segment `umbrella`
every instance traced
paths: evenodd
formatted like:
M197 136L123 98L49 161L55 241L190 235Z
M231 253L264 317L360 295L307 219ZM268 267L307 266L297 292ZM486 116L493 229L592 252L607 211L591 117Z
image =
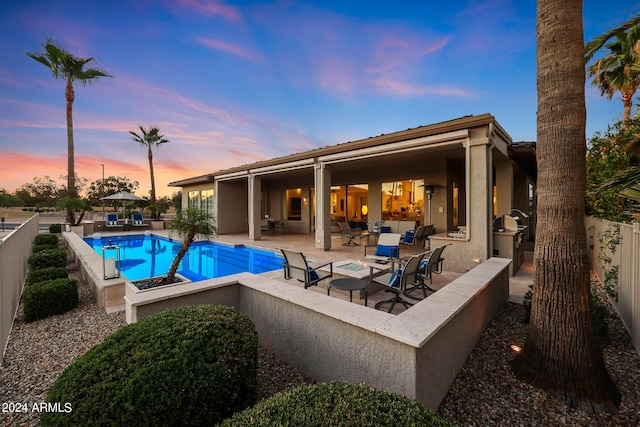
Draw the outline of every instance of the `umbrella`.
M112 195L101 198L100 200L123 201L142 201L147 200L144 198L125 191L121 191L123 192L116 193Z
M125 191L121 191L123 192L116 193L112 195L101 198L100 200L106 201L119 202L117 201L123 202L119 205L122 206L125 202L144 201L148 200L144 198ZM118 208L116 205L116 211Z

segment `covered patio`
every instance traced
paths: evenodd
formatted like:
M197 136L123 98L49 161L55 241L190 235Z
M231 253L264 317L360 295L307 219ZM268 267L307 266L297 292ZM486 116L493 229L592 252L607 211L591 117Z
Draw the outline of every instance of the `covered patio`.
M535 211L534 171L529 170L527 160L535 159L535 151L516 151L510 137L490 114L467 116L449 121L336 145L228 169L171 183L183 189L183 206L207 206L217 218L220 236L243 233L252 241L262 241L272 233L272 228L264 225L269 221L278 221L287 235L300 234L313 236L313 246L323 251L340 250L333 236L340 221L348 221L352 227L372 229L375 224L392 227L402 234L421 225L435 225L435 234L431 237L439 239L435 247L453 241L456 253L455 262L449 265L450 270L462 274L495 255L515 259L514 253L504 253L503 247L511 247L511 242L494 247L494 219L507 215L515 209L530 213ZM531 229L536 222L531 217L527 224Z

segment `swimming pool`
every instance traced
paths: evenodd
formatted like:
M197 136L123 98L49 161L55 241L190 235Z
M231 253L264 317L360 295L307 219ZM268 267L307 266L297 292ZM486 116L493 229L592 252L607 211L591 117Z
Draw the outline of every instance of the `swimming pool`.
M214 242L193 242L176 272L192 281L199 281L244 272L257 274L282 268L283 258L278 254L265 250L243 246L230 246ZM181 246L181 242L154 235L130 235L126 236L110 236L99 239L87 238L83 240L102 257L102 247L112 244L119 246L121 265L121 273L130 281L163 275L167 273L174 258Z

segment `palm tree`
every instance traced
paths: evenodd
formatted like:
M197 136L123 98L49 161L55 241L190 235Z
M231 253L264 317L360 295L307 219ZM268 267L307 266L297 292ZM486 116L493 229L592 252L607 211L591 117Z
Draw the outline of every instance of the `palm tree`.
M630 119L634 96L640 84L639 52L640 53L639 25L616 36L616 40L604 45L609 51L604 57L598 59L591 65L587 69L589 77L593 77L592 84L599 87L601 94L611 100L615 92L620 92L624 108L623 113L623 121Z
M586 183L585 160L586 149L585 132L586 124L584 55L581 0L537 0L537 79L538 101L537 130L538 195L537 222L534 257L534 289L530 321L523 351L513 360L513 370L516 377L554 394L570 405L589 411L616 411L621 399L619 391L607 373L590 305L589 268L584 220L584 199Z
M44 53L24 52L30 57L49 68L54 78L63 78L66 82L66 88L65 92L68 148L68 162L67 181L68 197L74 199L78 197L75 181L74 150L73 125L72 113L75 94L73 85L74 81L79 81L85 86L95 83L101 77L113 77L99 68L85 68L89 63L94 62L94 58L81 58L73 55L60 46L49 37L43 45ZM75 225L75 217L72 209L67 209L67 221Z
M197 235L207 239L217 234L217 228L212 215L208 212L195 207L191 207L186 210L178 210L174 219L169 221L169 228L180 236L183 242L181 247L175 257L167 274L167 283L173 283L177 269L184 256Z
M164 136L159 134L159 128L154 126L147 130L142 126L138 126L142 134L138 134L133 131L128 132L134 137L132 139L139 144L148 148L148 159L149 163L151 184L150 203L150 207L153 219L159 219L160 211L156 204L156 197L155 182L153 164L153 156L152 147L157 146L169 142L169 140L164 138Z
M618 27L604 33L586 44L585 49L585 58L587 63L594 56L596 52L600 50L608 41L614 37L620 36L627 31L636 32L636 34L639 30L638 26L640 25L640 12L622 24ZM638 40L638 36L634 35L635 39Z

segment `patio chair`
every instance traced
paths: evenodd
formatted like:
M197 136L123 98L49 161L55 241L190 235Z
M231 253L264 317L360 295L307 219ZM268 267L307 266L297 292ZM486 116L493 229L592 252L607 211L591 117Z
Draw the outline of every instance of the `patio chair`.
M338 222L341 232L342 237L348 239L342 246L358 246L358 243L354 242L354 238L358 236L362 232L359 230L353 230L348 222L344 221L345 222Z
M401 237L400 233L381 233L376 246L368 245L364 247L364 252L365 258L372 259L379 263L386 263L392 258L399 258L399 245ZM374 254L367 254L367 248L371 248L375 246L375 250Z
M425 225L419 227L413 232L407 231L400 242L400 243L405 245L414 246L416 254L420 250L424 250L425 246L425 242L428 238L428 236L432 233L434 226L432 225Z
M105 226L108 228L116 228L120 227L120 225L118 219L117 214L113 213L109 214L107 214L107 218L105 222Z
M134 213L133 216L133 226L136 227L147 227L148 225L144 223L143 217L142 214L138 213Z
M385 292L390 292L394 294L392 298L376 303L375 308L379 309L382 305L391 304L387 312L391 313L396 304L399 303L408 308L414 304L402 298L402 294L404 293L408 286L412 285L418 281L418 270L420 262L428 252L412 255L402 269L398 269L392 273L388 273L374 278L370 278L371 282L385 286Z
M428 277L430 284L433 284L432 274L440 274L442 271L442 265L445 258L442 258L442 254L445 248L451 244L447 244L437 248L433 251L431 253L427 252L425 258L420 263L418 274L418 279L415 283L408 287L405 291L406 296L413 299L423 299L427 297L427 291L435 292L437 291L425 283L425 281ZM409 295L416 290L422 290L422 298Z
M313 267L309 266L305 256L301 252L297 252L283 249L280 249L285 259L283 264L284 270L284 277L286 280L293 278L303 283L305 289L311 286L317 285L322 280L332 277L333 273L333 262L329 262L324 264ZM319 272L318 269L329 265L329 272Z

